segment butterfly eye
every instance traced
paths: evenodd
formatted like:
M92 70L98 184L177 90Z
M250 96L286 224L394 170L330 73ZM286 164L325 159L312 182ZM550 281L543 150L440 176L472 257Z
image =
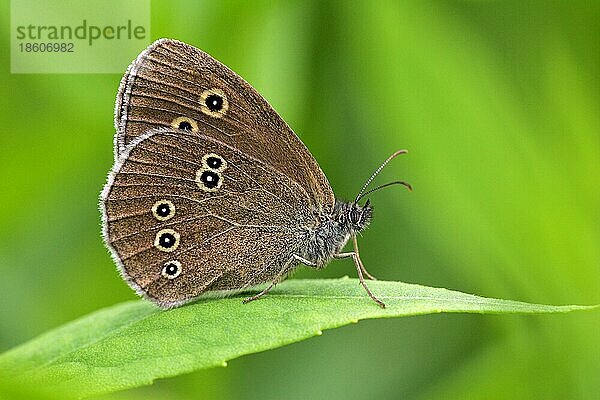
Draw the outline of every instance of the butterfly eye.
M181 116L182 117L175 118L171 123L171 127L175 129L188 130L186 131L198 132L198 126L195 120L192 119L187 117Z
M212 192L217 190L221 186L222 182L221 176L218 172L202 168L204 169L197 170L196 178L196 182L200 188L206 191Z
M349 215L349 219L351 223L355 225L358 224L358 223L360 219L360 215L358 211L354 209L350 211Z
M165 263L163 266L161 273L162 276L168 279L173 279L177 277L181 274L181 264L179 261L173 260Z
M200 96L200 103L201 111L206 114L212 117L219 118L223 116L227 112L229 105L227 98L225 94L222 90L218 89L210 89L204 91Z
M209 169L221 172L227 168L227 164L225 160L220 156L214 153L210 153L203 156L202 160L202 164Z
M171 201L163 199L158 201L154 204L152 208L152 212L155 218L160 221L165 221L171 218L175 215L175 205Z
M171 252L177 249L180 239L180 235L175 231L171 229L163 229L157 233L156 238L155 236L154 246L160 250L166 252Z

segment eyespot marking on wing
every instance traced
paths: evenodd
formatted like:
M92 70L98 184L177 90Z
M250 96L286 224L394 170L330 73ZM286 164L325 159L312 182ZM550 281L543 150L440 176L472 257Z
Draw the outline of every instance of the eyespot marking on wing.
M163 264L163 267L161 271L161 275L166 278L170 280L174 279L180 275L182 271L181 264L179 261L175 260L171 260Z
M154 246L160 250L164 252L171 252L177 249L179 245L180 239L180 234L172 229L161 229L156 235L154 242Z
M174 216L176 209L174 204L170 201L165 199L161 199L154 204L152 208L152 213L156 219L160 221L164 221L168 220Z
M212 117L216 118L220 118L227 112L229 107L229 103L227 97L223 91L219 89L214 88L203 91L200 97L200 103L201 111L205 114Z
M196 182L199 187L203 190L209 192L214 192L218 190L221 186L223 181L221 173L217 171L207 168L200 168L196 173Z
M224 158L214 153L210 153L203 156L202 161L202 165L207 168L216 171L221 172L227 169L227 163Z
M175 118L171 123L171 127L175 129L188 130L186 131L198 132L198 126L196 121L190 118L183 116L182 116Z

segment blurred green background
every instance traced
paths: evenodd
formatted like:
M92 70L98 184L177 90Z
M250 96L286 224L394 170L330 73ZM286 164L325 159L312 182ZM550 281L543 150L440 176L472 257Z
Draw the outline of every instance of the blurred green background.
M339 197L351 198L375 167L394 150L406 147L411 153L396 160L377 181L403 178L414 185L414 194L395 188L371 196L376 209L373 224L360 240L363 262L379 279L400 280L490 296L545 303L600 304L600 2L516 1L287 2L175 1L152 1L152 38L173 37L203 49L235 70L261 92L311 149ZM230 361L229 366L156 382L153 386L101 397L105 399L200 399L242 398L415 399L590 399L600 394L600 312L550 316L441 315L372 321L323 333L322 337ZM101 240L97 198L112 164L113 106L120 74L16 75L9 73L9 2L1 4L0 157L0 352L93 310L136 297L120 278ZM350 261L337 261L321 272L301 270L296 277L336 277L356 274Z

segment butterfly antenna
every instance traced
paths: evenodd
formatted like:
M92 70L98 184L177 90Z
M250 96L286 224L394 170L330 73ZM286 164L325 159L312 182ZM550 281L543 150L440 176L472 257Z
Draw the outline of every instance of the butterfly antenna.
M376 187L376 188L369 190L365 192L359 197L356 200L356 202L371 193L389 186L396 185L402 185L412 192L412 187L409 183L402 181L394 181Z
M362 198L365 193L365 191L370 184L373 180L381 171L388 163L396 157L402 154L405 154L409 151L405 150L398 150L390 156L382 163L365 183L356 197L354 202L355 204ZM395 183L391 183L384 186L388 186L392 184L397 184ZM373 191L378 189L376 187Z

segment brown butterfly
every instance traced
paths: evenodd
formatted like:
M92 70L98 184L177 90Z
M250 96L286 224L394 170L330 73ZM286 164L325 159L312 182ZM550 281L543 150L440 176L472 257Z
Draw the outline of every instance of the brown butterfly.
M371 294L362 275L373 278L365 269L359 255L355 236L369 224L373 210L368 201L362 206L358 204L365 195L386 186L401 184L410 189L408 183L397 181L365 191L372 180L390 160L406 151L397 151L382 164L365 184L353 203L336 200L326 177L306 147L261 95L233 71L200 50L178 41L161 38L143 51L129 67L121 81L115 108L115 163L101 196L104 239L123 277L136 291L164 308L175 307L195 299L205 292L219 291L228 294L265 282L272 282L265 290L243 301L252 301L264 295L301 263L316 268L322 268L333 258L353 257L360 281L371 298L384 308L384 303ZM354 251L342 252L343 246L353 239Z

